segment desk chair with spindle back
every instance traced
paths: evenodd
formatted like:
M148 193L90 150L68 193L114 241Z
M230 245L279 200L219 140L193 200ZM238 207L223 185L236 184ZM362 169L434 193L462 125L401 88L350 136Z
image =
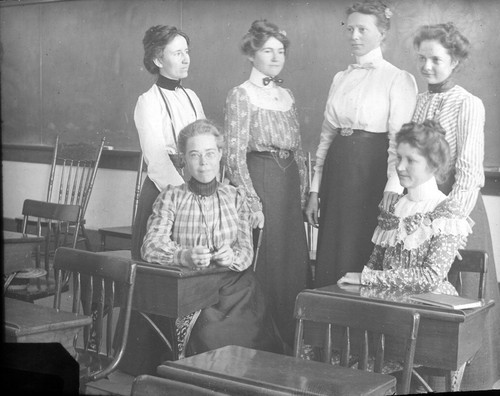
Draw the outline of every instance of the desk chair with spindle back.
M60 246L70 246L74 249L77 245L79 230L81 223L82 209L80 205L52 203L43 201L37 201L28 199L24 201L22 212L23 216L22 231L25 235L29 223L36 224L36 235L45 237L45 245L43 255L44 268L47 273L44 279L37 279L36 285L30 286L24 290L7 290L4 296L30 302L53 295L55 292L55 287L54 278L51 273L50 264L50 244L53 250ZM36 265L39 266L41 261L40 258L41 253L39 248L37 248L36 255ZM44 228L41 223L45 223Z
M351 347L359 346L358 359L358 369L367 370L371 367L369 356L374 357L373 364L373 372L391 374L384 370L386 343L396 338L402 341L404 346L398 359L403 361L402 378L398 378L397 385L398 394L409 394L420 318L419 313L409 308L392 306L369 301L362 301L351 299L332 298L328 295L312 290L304 290L297 297L295 308L295 316L297 320L294 347L294 357L300 357L304 348L304 322L313 322L323 324L325 329L323 345L323 358L325 363L331 364L333 349L340 350L340 365L346 367L350 366L352 358ZM362 336L358 338L352 337L358 330ZM340 339L335 339L332 334L338 335Z
M85 216L86 212L99 166L101 156L105 141L103 136L99 145L87 143L61 143L58 135L55 143L48 184L47 196L46 201L60 204L79 205L81 208L81 217L79 230L81 234L77 242L84 242L87 250L93 250L85 228ZM21 219L16 219L19 228ZM47 224L43 222L43 227Z
M488 256L485 251L475 250L459 250L460 257L456 257L448 273L448 279L453 285L460 296L475 299L483 300L486 292L486 276L488 264ZM445 377L445 390L448 392L459 391L459 389L465 366L455 373L446 370L423 367L419 367L414 373L419 381L429 393L434 391L423 376L438 377ZM462 291L462 273L470 273L477 274L477 280L478 290L477 295L465 295ZM469 360L466 365L470 364ZM456 376L453 378L453 374Z
M54 308L60 310L62 305L61 291L66 278L72 279L72 312L79 314L81 309L84 315L92 316L92 324L84 328L82 342L75 338L74 343L77 354L76 359L80 365L80 384L82 392L92 382L100 380L105 381L108 376L116 370L126 348L136 273L136 264L129 259L69 248L61 247L56 250L54 264L54 268L56 272L56 296L54 302ZM113 307L117 307L124 319L114 330L115 317ZM119 334L118 342L113 338Z
M109 237L121 238L124 239L131 240L132 236L132 228L135 220L135 216L137 211L139 199L144 177L146 170L146 165L144 161L144 157L142 152L139 160L137 173L134 194L131 225L100 228L98 231L101 237L101 251L106 251L106 238Z

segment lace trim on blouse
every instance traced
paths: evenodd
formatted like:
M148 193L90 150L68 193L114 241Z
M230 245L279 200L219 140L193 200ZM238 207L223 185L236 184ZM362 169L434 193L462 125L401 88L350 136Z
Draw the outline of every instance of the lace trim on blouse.
M460 208L456 201L446 199L436 207L433 211L425 213L417 213L413 215L401 218L390 212L382 210L378 218L378 224L371 241L376 245L384 247L393 247L400 243L404 250L412 250L417 248L434 236L441 235L461 236L465 237L472 232L471 226L472 221L468 218L467 219L460 216Z

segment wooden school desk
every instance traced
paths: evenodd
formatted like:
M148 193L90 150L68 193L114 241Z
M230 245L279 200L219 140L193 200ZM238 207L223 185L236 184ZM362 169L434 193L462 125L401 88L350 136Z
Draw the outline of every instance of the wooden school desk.
M333 365L236 346L228 346L196 355L176 361L167 361L158 367L157 372L159 376L195 385L215 391L238 395L252 395L256 396L265 395L333 395L337 396L352 395L383 395L395 393L396 378L392 376L380 374ZM273 366L273 370L268 369Z
M483 325L487 314L494 304L492 300L484 303L482 307L464 310L456 310L409 302L409 293L358 286L345 286L331 285L326 287L303 291L303 293L315 293L326 294L332 298L332 303L338 298L349 298L361 300L382 302L391 305L407 307L420 313L420 322L414 363L418 365L447 370L456 370L463 364L470 360L483 344ZM405 349L392 341L387 343L388 348L387 355L397 357Z
M4 229L3 234L4 253L3 270L5 275L25 268L33 268L32 253L35 248L43 243L45 237L28 234L23 234L18 232L6 231Z
M214 266L201 270L194 270L170 266L163 266L156 264L150 264L143 261L136 261L137 265L136 279L133 297L132 309L139 311L172 351L174 359L178 359L178 349L175 340L175 319L215 304L219 301L219 283L224 273L231 271L227 268ZM170 318L171 327L169 335L163 334L149 319L149 314L154 314ZM115 254L111 251L100 254Z
M90 324L92 320L90 316L82 315L78 315L71 312L60 311L44 306L8 298L5 298L5 314L4 319L5 341L9 343L51 343L56 342L62 344L65 349L69 352L71 356L75 356L75 351L73 345L73 340L78 331L85 326Z

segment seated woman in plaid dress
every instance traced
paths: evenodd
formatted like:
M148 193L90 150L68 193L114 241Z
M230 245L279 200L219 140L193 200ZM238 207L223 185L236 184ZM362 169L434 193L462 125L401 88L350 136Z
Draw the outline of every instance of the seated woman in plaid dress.
M236 345L271 351L279 351L271 322L268 317L265 301L250 267L253 257L252 229L249 222L250 212L244 189L218 182L217 177L220 167L224 137L213 123L207 120L198 120L185 127L179 134L178 147L191 178L187 183L179 186L170 185L161 192L153 206L153 212L148 221L148 229L141 250L143 260L162 265L172 265L201 270L210 266L222 266L230 269L221 279L218 303L177 322L177 332L181 355L199 353L227 345Z

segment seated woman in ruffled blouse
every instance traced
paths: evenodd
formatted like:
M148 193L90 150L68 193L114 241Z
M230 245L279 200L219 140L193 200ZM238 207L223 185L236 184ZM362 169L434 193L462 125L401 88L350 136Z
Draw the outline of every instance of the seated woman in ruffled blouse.
M457 295L456 289L447 281L447 274L460 248L465 246L466 239L471 230L468 218L461 213L458 205L439 190L437 183L445 181L449 169L450 153L444 130L436 121L428 120L422 124L412 123L405 124L396 136L397 150L397 171L401 185L406 188L407 193L399 198L389 211L381 210L372 240L375 246L370 258L361 273L348 273L337 282L344 283L357 284L419 292L432 292Z

